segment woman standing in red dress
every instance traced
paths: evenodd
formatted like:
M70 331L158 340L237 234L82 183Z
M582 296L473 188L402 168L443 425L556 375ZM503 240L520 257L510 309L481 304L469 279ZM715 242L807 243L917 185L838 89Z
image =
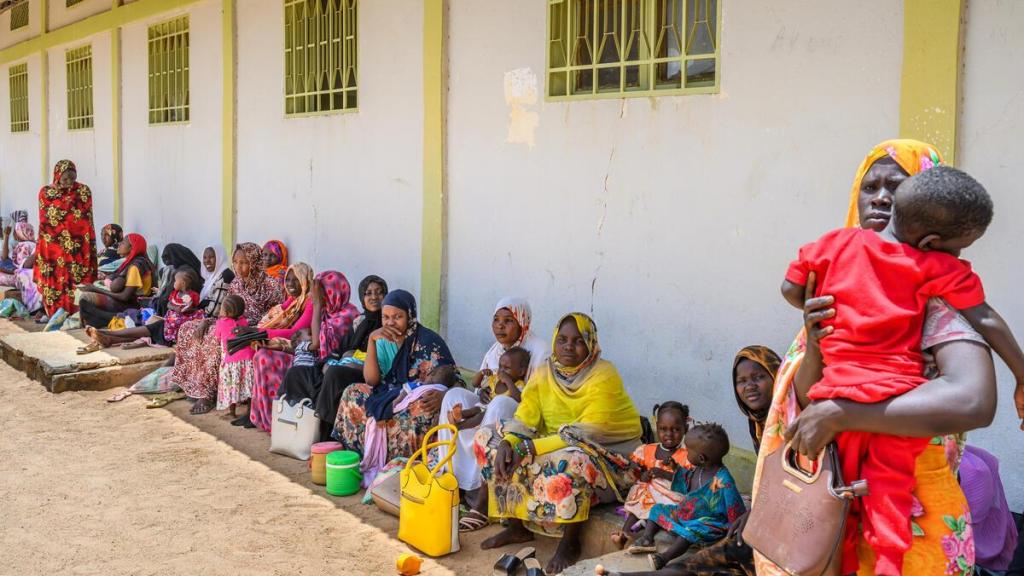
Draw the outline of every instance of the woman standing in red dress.
M62 307L69 315L77 310L74 302L74 293L76 286L95 282L97 272L97 263L92 212L92 197L89 187L77 181L76 166L69 160L61 160L55 166L52 184L42 188L39 193L39 234L36 256L35 281L43 297L43 303L47 316L51 316Z

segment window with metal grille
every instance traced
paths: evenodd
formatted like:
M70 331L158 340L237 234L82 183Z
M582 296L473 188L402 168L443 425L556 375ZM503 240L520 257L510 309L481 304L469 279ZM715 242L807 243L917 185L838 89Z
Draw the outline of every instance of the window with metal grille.
M189 16L183 16L173 20L152 26L148 29L149 86L149 124L184 122L189 121Z
M66 52L67 95L68 125L68 130L87 129L93 127L93 98L91 46L84 46Z
M547 95L551 99L570 98L640 96L717 92L719 85L719 0L548 0L548 46Z
M357 0L285 0L285 111L288 116L356 109L357 105Z
M9 68L10 107L11 125L11 132L27 132L29 128L28 87L28 75L27 62Z
M84 1L85 0L66 0L66 7L70 8L71 7L80 3Z
M28 1L25 1L13 7L10 13L10 30L13 31L28 26L29 22L29 5Z

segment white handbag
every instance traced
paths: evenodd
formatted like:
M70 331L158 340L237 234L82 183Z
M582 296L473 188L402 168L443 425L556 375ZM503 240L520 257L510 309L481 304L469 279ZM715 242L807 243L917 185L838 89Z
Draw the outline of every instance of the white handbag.
M286 396L282 396L273 401L271 429L271 444L269 451L301 460L309 460L311 453L311 446L319 440L320 428L320 420L315 416L312 402L308 397L292 407L287 401Z

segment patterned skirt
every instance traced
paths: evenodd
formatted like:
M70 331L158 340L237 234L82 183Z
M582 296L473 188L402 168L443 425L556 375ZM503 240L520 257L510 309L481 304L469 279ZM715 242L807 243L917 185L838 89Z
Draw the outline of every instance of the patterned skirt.
M186 314L169 310L164 317L164 338L169 344L173 344L177 339L178 333L183 324L189 321L205 319L205 313L201 310L195 310Z
M222 356L221 344L212 327L200 338L197 332L202 320L187 322L180 327L177 335L176 358L172 379L190 398L213 400L217 397L220 361Z
M388 440L387 460L397 457L409 457L420 447L424 436L437 422L438 412L423 412L418 401L404 411L397 414L386 423ZM342 394L335 426L334 437L342 443L347 449L363 453L366 417L365 403L372 391L372 387L364 383L349 385Z
M224 410L234 405L240 404L251 397L253 386L253 369L251 359L221 364L219 372L220 380L217 392L216 410Z
M293 360L293 355L285 352L263 348L256 353L252 361L254 375L249 419L260 429L269 433L271 429L273 401L277 398L279 388Z

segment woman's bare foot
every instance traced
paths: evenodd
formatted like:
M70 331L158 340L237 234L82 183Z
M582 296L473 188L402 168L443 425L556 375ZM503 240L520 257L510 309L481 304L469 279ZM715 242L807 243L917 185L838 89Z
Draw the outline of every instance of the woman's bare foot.
M89 325L86 329L86 334L90 337L92 341L97 343L104 348L110 347L112 344L111 338L104 334L99 330Z
M197 400L190 411L190 413L194 415L198 415L207 413L211 411L213 407L213 402L208 399L202 398Z
M579 539L579 528L582 523L566 525L565 531L561 539L554 555L545 568L546 574L559 574L574 564L579 560L581 553L581 545Z
M619 549L623 549L625 545L628 541L628 537L625 532L620 530L612 533L610 538L613 544Z
M121 348L125 350L138 349L148 347L147 343L143 341L134 341L132 342L127 342L122 344Z
M495 535L485 540L481 544L481 549L487 550L488 549L499 548L509 544L530 542L534 539L534 534L527 529L523 525L521 521L512 521L507 527Z

